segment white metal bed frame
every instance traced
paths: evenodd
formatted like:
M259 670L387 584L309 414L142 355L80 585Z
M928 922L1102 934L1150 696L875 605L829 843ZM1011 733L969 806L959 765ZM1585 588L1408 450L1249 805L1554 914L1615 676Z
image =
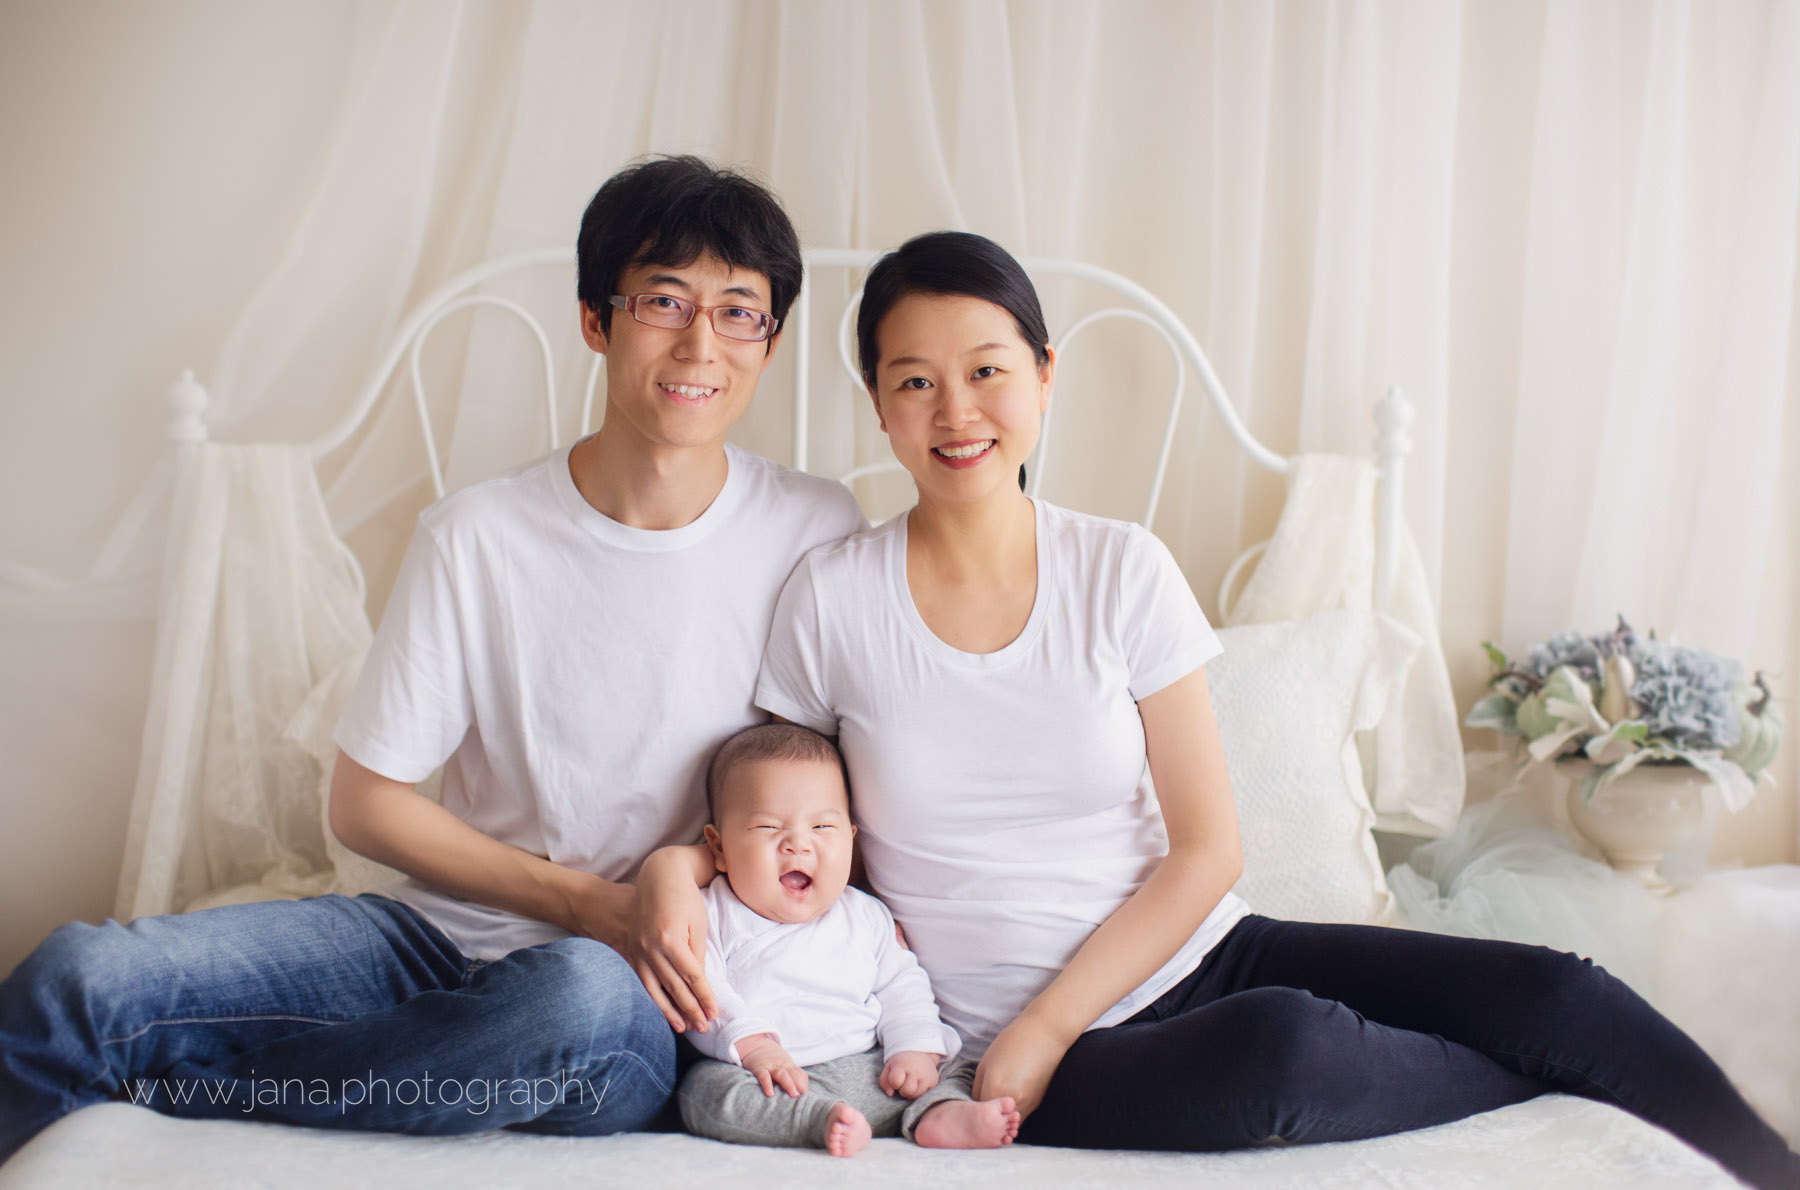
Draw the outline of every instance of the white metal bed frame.
M464 309L486 306L512 314L527 327L539 348L543 370L547 439L551 450L559 445L555 364L548 334L532 312L512 299L477 292L483 285L510 272L575 263L566 249L529 250L494 258L450 278L415 306L401 324L353 405L336 425L309 446L315 461L338 451L356 435L404 361L436 498L445 495L444 472L431 422L421 364L423 345L445 317ZM1165 480L1189 372L1194 374L1232 438L1255 463L1277 474L1288 474L1293 460L1271 451L1250 434L1193 334L1159 298L1131 280L1103 268L1070 259L1026 258L1021 263L1034 278L1070 278L1099 285L1123 303L1088 312L1052 338L1059 359L1079 333L1107 319L1124 319L1150 326L1170 350L1176 370L1162 438L1141 525L1152 526ZM1401 523L1405 457L1410 453L1411 404L1392 386L1374 409L1377 432L1373 444L1380 477L1377 506L1374 607L1385 611L1391 604ZM810 459L813 318L811 281L821 269L866 270L882 253L857 249L817 249L805 253L805 282L783 329L792 333L793 355L791 466L807 471ZM177 444L206 441L207 393L186 370L169 393L173 418L168 435ZM851 295L834 324L838 358L856 389L862 386L850 339L860 295ZM1036 497L1043 484L1045 451L1051 437L1054 407L1045 416L1029 479L1029 493ZM594 396L604 357L593 357L582 389L581 434L591 431ZM1227 568L1217 596L1222 617L1237 577L1263 549L1260 544L1244 552ZM860 466L838 478L846 484L874 474L901 470L897 462L890 460Z

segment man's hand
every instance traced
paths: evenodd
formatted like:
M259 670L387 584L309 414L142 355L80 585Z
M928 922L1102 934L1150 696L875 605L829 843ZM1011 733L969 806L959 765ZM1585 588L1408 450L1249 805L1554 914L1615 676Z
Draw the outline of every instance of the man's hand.
M885 1063L879 1081L880 1089L889 1096L896 1095L911 1100L937 1085L942 1055L917 1051L904 1051L896 1054Z
M742 1065L756 1077L766 1096L774 1096L774 1086L779 1085L792 1097L798 1097L806 1091L808 1084L808 1075L777 1042L772 1034L760 1034L740 1040L736 1045Z
M636 898L632 886L613 883L584 872L567 871L564 876L566 907L555 922L575 935L594 939L626 955Z
M1035 1110L1070 1043L1061 1039L1026 1016L1021 1016L999 1034L979 1062L971 1095L977 1102L1010 1095L1014 1100L1022 1120Z
M678 1034L690 1026L703 1033L717 1016L717 1004L705 975L707 920L705 905L690 869L676 860L659 860L665 853L657 852L641 868L624 947L619 948L646 987L651 998Z

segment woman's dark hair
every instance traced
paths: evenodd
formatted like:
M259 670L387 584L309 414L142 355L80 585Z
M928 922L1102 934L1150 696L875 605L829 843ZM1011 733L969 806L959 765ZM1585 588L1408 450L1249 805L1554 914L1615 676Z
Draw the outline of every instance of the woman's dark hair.
M757 272L769 279L771 312L777 320L784 320L802 285L803 267L797 234L778 200L767 188L738 172L716 167L696 156L654 158L628 167L609 178L594 195L583 216L577 244L579 300L599 316L602 331L610 331L611 304L621 273L637 262L680 268L709 253L732 269Z
M910 294L919 293L974 297L998 305L1012 315L1021 337L1031 348L1040 367L1049 362L1047 329L1035 288L1019 262L991 239L971 233L939 230L914 237L876 263L865 280L857 324L859 366L866 383L873 389L880 354L876 336L881 322L897 302Z

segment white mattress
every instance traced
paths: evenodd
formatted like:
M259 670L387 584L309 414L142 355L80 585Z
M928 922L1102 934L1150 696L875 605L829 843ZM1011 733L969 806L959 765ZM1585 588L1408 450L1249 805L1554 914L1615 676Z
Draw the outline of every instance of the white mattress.
M551 1138L499 1131L448 1140L327 1132L245 1122L173 1120L127 1104L105 1104L75 1113L44 1132L0 1169L0 1190L73 1187L294 1188L370 1185L386 1190L493 1190L506 1186L701 1187L740 1190L798 1190L805 1187L1159 1187L1344 1188L1565 1187L1569 1190L1731 1187L1738 1184L1718 1166L1667 1134L1619 1110L1575 1097L1554 1095L1428 1130L1365 1141L1206 1155L1084 1151L1023 1146L980 1152L926 1151L901 1140L878 1140L856 1159L838 1160L817 1151L749 1148L673 1134L640 1134L592 1139Z

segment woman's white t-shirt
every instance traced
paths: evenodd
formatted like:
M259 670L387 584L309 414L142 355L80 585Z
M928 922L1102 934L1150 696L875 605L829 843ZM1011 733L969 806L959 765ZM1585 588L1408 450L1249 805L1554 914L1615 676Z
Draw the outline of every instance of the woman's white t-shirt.
M1062 970L1091 933L1138 889L1168 850L1136 702L1192 672L1221 649L1166 546L1137 525L1079 514L1037 501L1035 505L1038 570L1036 596L1026 627L1014 641L992 654L967 654L936 638L917 612L906 579L907 515L810 553L795 570L781 596L756 692L759 707L838 738L851 775L852 803L871 884L902 924L931 981L944 1016L975 1056ZM1193 970L1207 951L1249 910L1229 893L1165 966L1094 1022L1100 1028L1132 1016Z

